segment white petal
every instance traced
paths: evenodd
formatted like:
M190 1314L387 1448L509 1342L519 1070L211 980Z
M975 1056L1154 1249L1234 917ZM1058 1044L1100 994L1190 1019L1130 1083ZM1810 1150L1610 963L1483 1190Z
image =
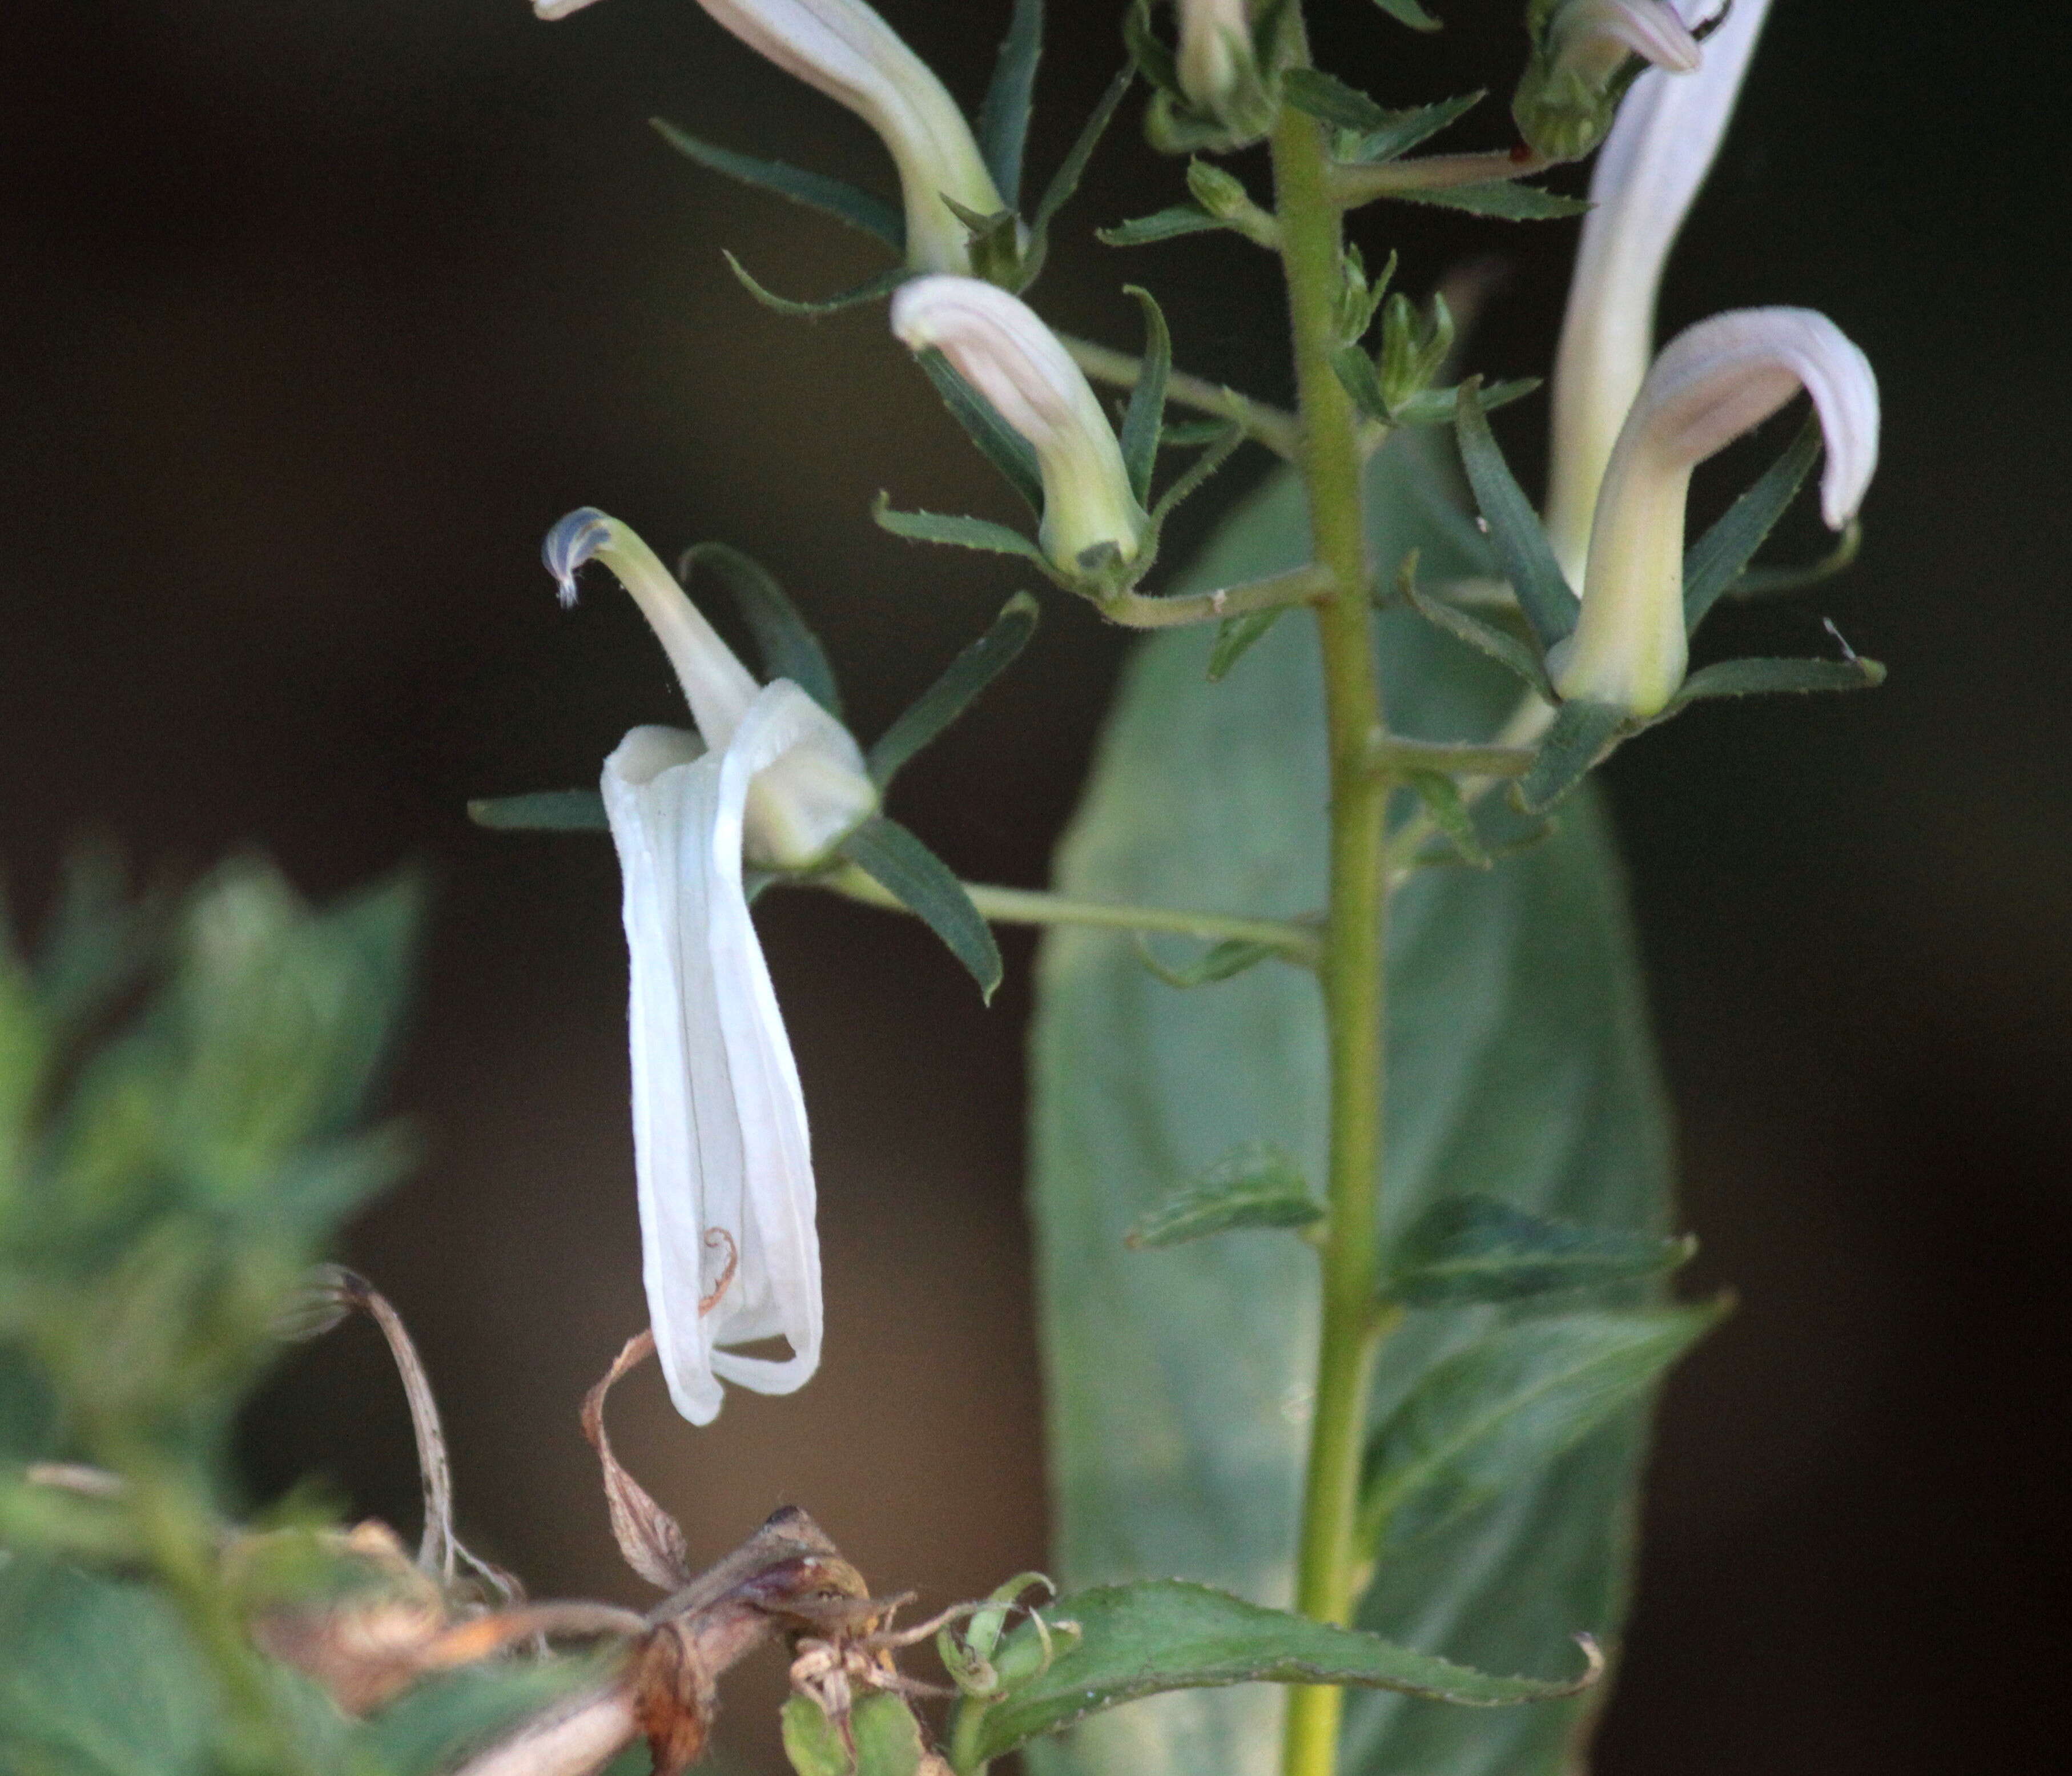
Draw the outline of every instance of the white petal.
M593 0L534 0L534 10L536 16L542 19L552 21L564 18L593 3Z
M1578 582L1597 489L1614 441L1652 358L1655 310L1666 258L1722 141L1768 8L1769 0L1736 0L1725 20L1704 43L1701 64L1695 72L1678 75L1651 68L1636 79L1597 157L1589 194L1594 207L1583 223L1552 389L1553 442L1548 506L1548 527L1564 569ZM1684 0L1680 14L1688 24L1717 12L1719 0Z
M1132 493L1116 435L1084 376L1053 333L1023 302L994 286L968 278L933 276L909 281L894 296L890 314L893 332L914 352L936 348L1037 451L1046 497L1041 540L1053 561L1069 573L1084 549L1112 542L1126 561L1137 553L1146 521Z
M905 200L909 263L921 270L968 270L965 227L943 201L945 195L982 216L1005 208L966 119L939 80L874 10L861 0L701 0L706 11L734 35L791 74L857 113L880 134L898 166Z
M1564 60L1572 56L1585 62L1602 62L1601 75L1607 76L1622 64L1628 51L1671 72L1688 73L1700 68L1702 59L1700 46L1668 0L1580 0L1560 15L1560 54Z
M772 1394L796 1390L818 1367L822 1331L820 1280L808 1127L799 1076L741 885L743 810L752 776L816 734L826 717L796 687L782 680L758 694L725 751L699 756L689 736L635 729L606 763L602 786L622 867L631 979L629 1012L636 1157L646 1289L658 1350L675 1404L693 1424L709 1424L720 1409L722 1379ZM781 1335L791 1347L787 1360L747 1356L724 1347Z

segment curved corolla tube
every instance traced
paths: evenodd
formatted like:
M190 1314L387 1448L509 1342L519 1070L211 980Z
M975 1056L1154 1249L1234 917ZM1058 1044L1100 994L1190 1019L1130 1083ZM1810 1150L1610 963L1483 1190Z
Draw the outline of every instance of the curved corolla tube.
M1808 309L1771 307L1728 312L1693 325L1663 349L1635 398L1604 476L1588 547L1588 569L1577 631L1548 656L1552 680L1562 696L1619 705L1642 717L1659 713L1682 684L1688 663L1682 576L1686 498L1693 468L1776 411L1803 388L1814 401L1826 442L1821 500L1825 522L1839 531L1855 516L1877 466L1880 416L1877 384L1865 355L1826 317Z
M623 916L631 961L629 1015L636 1166L646 1293L658 1353L675 1405L693 1424L709 1424L721 1408L723 1381L772 1395L796 1390L817 1368L822 1342L821 1280L808 1124L799 1075L742 887L742 823L750 779L796 747L816 744L827 717L796 685L779 680L756 695L723 750L706 754L691 734L654 726L633 729L606 763L601 786L623 876ZM781 1336L791 1353L783 1359L743 1355L732 1347Z
M1589 192L1593 208L1584 222L1552 382L1552 438L1546 522L1557 557L1572 583L1579 583L1598 487L1615 440L1651 359L1657 298L1666 259L1725 134L1770 1L1734 0L1725 18L1704 42L1701 64L1684 74L1652 67L1636 78L1598 154ZM1681 17L1693 26L1720 11L1718 0L1679 0Z

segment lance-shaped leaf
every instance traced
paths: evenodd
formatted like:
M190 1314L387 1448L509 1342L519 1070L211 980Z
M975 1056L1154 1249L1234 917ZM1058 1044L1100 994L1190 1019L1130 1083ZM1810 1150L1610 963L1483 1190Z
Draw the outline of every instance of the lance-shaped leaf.
M1403 114L1388 112L1363 92L1318 68L1298 67L1289 69L1282 76L1281 92L1284 101L1297 110L1341 130L1363 134L1385 130L1399 121Z
M1048 569L1046 559L1034 541L1008 527L968 516L902 511L890 507L888 496L882 491L872 504L872 516L879 527L904 539L1022 557Z
M1371 125L1357 141L1340 142L1337 158L1347 163L1375 164L1393 160L1456 121L1486 97L1486 90L1478 90L1437 103L1404 110L1383 112L1379 123Z
M841 843L840 852L890 893L931 928L972 974L989 1004L1002 977L1005 966L989 926L973 905L961 881L917 837L897 823L881 816L865 821Z
M1218 627L1208 662L1207 676L1211 683L1221 681L1252 646L1260 640L1286 611L1285 606L1223 620Z
M695 570L701 565L716 574L730 592L755 639L767 679L786 678L796 683L837 720L843 719L841 699L831 665L817 637L777 580L750 557L723 543L709 542L691 545L679 559L678 577L688 590Z
M1036 601L1026 592L1018 592L1006 602L987 633L963 649L934 684L887 729L867 753L867 771L882 791L914 755L938 737L1017 658L1034 632L1040 614Z
M522 831L608 831L609 824L601 793L594 789L569 789L471 800L467 804L468 818L475 824L490 829Z
M1106 245L1120 248L1153 244L1186 235L1224 228L1230 225L1194 204L1176 205L1109 228L1095 230L1096 239Z
M1018 287L1026 288L1038 276L1047 256L1049 227L1057 214L1075 193L1095 149L1135 77L1136 63L1133 58L1115 76L1066 157L1058 167L1038 204L1030 223L1030 236L1022 263Z
M1128 286L1124 292L1137 298L1145 314L1146 344L1120 435L1120 442L1132 490L1140 505L1149 505L1151 479L1161 442L1166 386L1171 368L1172 352L1170 331L1158 304L1148 290L1137 286Z
M1184 991L1230 979L1264 961L1286 954L1280 947L1252 939L1230 939L1215 943L1194 961L1177 966L1161 960L1152 946L1148 933L1137 932L1135 939L1139 961L1150 973L1171 988Z
M1739 602L1774 598L1803 590L1840 574L1852 565L1860 550L1863 532L1860 520L1852 519L1846 524L1832 549L1815 561L1796 566L1749 567L1727 586L1721 596Z
M1585 1667L1580 1676L1561 1681L1492 1675L1365 1634L1253 1605L1205 1585L1165 1579L1099 1588L1071 1596L1042 1612L1049 1619L1076 1622L1083 1638L1042 1672L996 1704L964 1704L985 1708L976 1735L980 1758L998 1758L1028 1741L1122 1703L1161 1692L1256 1682L1334 1684L1388 1690L1466 1706L1503 1707L1572 1695L1596 1680L1603 1663L1593 1645L1585 1643ZM1009 1637L1009 1646L1036 1632L1025 1623Z
M1556 699L1540 660L1527 643L1515 635L1447 601L1426 594L1418 587L1416 574L1417 552L1407 555L1399 574L1399 586L1409 604L1424 620L1498 664L1550 704Z
M1490 219L1519 221L1566 219L1587 212L1589 204L1516 180L1498 179L1460 185L1419 187L1390 190L1383 195L1392 199L1449 208Z
M1285 1150L1269 1142L1252 1141L1229 1150L1202 1173L1149 1207L1124 1235L1124 1244L1134 1249L1151 1249L1174 1245L1225 1231L1242 1229L1297 1229L1322 1219L1327 1212Z
M995 69L979 114L977 134L980 148L1006 208L1018 209L1027 130L1031 113L1033 90L1041 52L1044 18L1042 0L1016 0L1009 29L999 50Z
M1885 681L1887 669L1877 660L1853 655L1844 660L1749 657L1721 662L1691 674L1664 714L1677 713L1693 701L1716 697L1852 691L1876 688Z
M1725 1308L1708 1306L1655 1311L1585 1313L1527 1319L1505 1326L1432 1368L1376 1433L1370 1445L1359 1514L1366 1546L1413 1542L1532 1478L1643 1392L1720 1318Z
M1215 439L1165 491L1152 510L1151 516L1154 534L1170 513L1196 491L1227 462L1246 436L1242 425L1234 421L1226 426Z
M1037 451L1028 438L1006 422L992 401L966 380L941 350L930 346L916 353L917 359L951 412L976 446L1038 517L1044 511L1044 489Z
M1435 31L1441 28L1441 22L1425 9L1418 0L1375 0L1379 9L1399 22L1420 31Z
M1404 1237L1393 1255L1384 1293L1391 1299L1418 1308L1506 1302L1554 1290L1600 1285L1659 1273L1684 1264L1696 1250L1696 1240L1688 1236L1667 1238L1630 1230L1585 1228L1483 1195L1447 1197L1433 1202Z
M1693 634L1713 604L1739 578L1797 494L1822 450L1822 429L1817 413L1810 413L1790 446L1685 553L1683 572L1684 620L1688 634Z
M1562 703L1541 744L1532 766L1515 786L1514 796L1519 808L1529 813L1541 815L1571 793L1634 721L1631 713L1617 705L1577 700Z
M722 249L722 256L736 279L759 304L777 313L796 319L816 319L876 301L895 290L911 274L902 266L895 266L849 290L824 299L793 299L772 291L756 279L730 251Z
M1437 424L1453 422L1457 417L1458 388L1418 388L1396 403L1392 417L1401 424ZM1509 380L1485 386L1479 393L1482 411L1486 413L1533 393L1541 386L1541 378L1530 377Z
M1470 378L1461 385L1457 396L1457 430L1462 458L1503 570L1544 652L1568 635L1576 626L1580 603L1561 571L1536 515L1511 472L1484 416L1480 378Z
M1472 867L1487 870L1494 862L1475 828L1473 814L1454 780L1441 772L1412 771L1404 778L1404 784L1416 794L1439 830L1452 845L1461 861Z
M649 123L672 149L697 163L748 185L779 195L798 204L819 211L881 240L897 253L905 253L906 225L898 208L837 179L771 160L747 155L702 141L659 117Z

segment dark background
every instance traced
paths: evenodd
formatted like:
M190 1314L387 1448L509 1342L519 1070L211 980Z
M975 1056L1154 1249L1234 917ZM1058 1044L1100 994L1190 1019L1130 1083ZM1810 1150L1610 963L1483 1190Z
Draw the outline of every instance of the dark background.
M868 243L676 160L644 117L887 185L875 140L728 39L688 0L612 0L553 27L515 0L68 0L9 10L1 123L0 857L18 911L33 915L68 844L98 828L151 869L188 869L255 841L318 894L415 858L438 886L421 1009L398 1089L430 1144L423 1170L356 1230L351 1254L403 1308L442 1385L468 1531L545 1594L640 1595L615 1558L574 1404L642 1316L624 1094L623 956L607 845L477 834L460 816L469 795L589 781L623 729L675 709L661 653L602 578L577 615L558 611L535 551L555 516L594 501L662 547L722 536L771 564L822 627L868 736L991 614L1013 578L987 559L910 550L870 525L868 498L1007 513L874 309L808 327L758 310L728 277L722 245L788 292L831 291L877 269ZM1887 433L1860 568L1810 603L1720 619L1743 648L1815 652L1823 614L1893 672L1876 697L1700 713L1621 755L1611 774L1676 1100L1700 1285L1733 1284L1744 1305L1669 1389L1630 1656L1603 1741L1604 1774L2042 1770L2059 1667L2067 1210L2066 652L2061 105L2072 61L2030 34L2048 9L1778 3L1735 132L1674 265L1664 327L1751 301L1821 307L1866 347L1884 381ZM945 1602L1042 1560L1043 1508L1020 1170L1026 943L989 1013L939 949L891 918L794 894L760 919L810 1093L829 1281L827 1363L796 1400L734 1394L713 1429L691 1433L643 1374L617 1408L623 1452L713 1556L783 1499L807 1504L876 1581ZM1036 883L1075 792L1123 641L1059 598L1012 680L903 782L897 809L972 878ZM1278 397L1278 300L1269 261L1233 242L1108 253L1083 231L1172 201L1175 171L1141 147L1131 111L1077 205L1038 299L1053 322L1130 343L1129 278L1156 287L1189 367ZM322 1470L363 1510L415 1521L405 1417L372 1337L349 1331L293 1362L249 1427L258 1487ZM1411 287L1494 248L1511 270L1474 356L1497 376L1544 367L1574 225L1507 228L1400 207L1359 218L1370 248L1400 247ZM1413 39L1359 0L1315 0L1327 63L1392 104L1513 80L1523 47L1511 0L1451 0L1442 38ZM1033 158L1047 171L1118 58L1112 0L1055 0ZM981 90L1004 6L906 0L887 12L967 101ZM1537 404L1507 416L1522 467L1540 453ZM732 1705L750 1744L776 1671ZM1502 140L1501 97L1460 134Z

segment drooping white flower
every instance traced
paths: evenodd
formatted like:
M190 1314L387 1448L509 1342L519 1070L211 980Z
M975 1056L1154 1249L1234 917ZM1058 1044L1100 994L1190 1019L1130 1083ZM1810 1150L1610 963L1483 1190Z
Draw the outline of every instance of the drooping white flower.
M1551 676L1562 697L1615 705L1642 717L1659 713L1682 684L1688 662L1682 579L1686 497L1693 468L1779 409L1803 388L1811 396L1827 443L1821 499L1826 523L1839 531L1854 516L1877 466L1880 397L1865 355L1826 317L1808 309L1770 307L1725 312L1692 326L1666 347L1646 377L1613 450L1596 504L1578 627L1549 655Z
M1769 0L1737 0L1703 46L1703 60L1696 72L1678 74L1658 67L1642 72L1626 94L1597 157L1589 194L1593 207L1583 224L1552 381L1552 442L1546 523L1557 557L1572 582L1579 582L1597 490L1614 444L1652 358L1655 305L1666 258L1721 142L1768 8ZM1719 12L1718 0L1679 0L1681 18L1690 25Z
M969 272L967 228L944 199L947 197L980 216L997 214L1005 208L964 115L937 77L865 0L700 0L705 10L726 30L779 67L861 116L883 139L899 171L905 213L907 263L917 271ZM560 18L591 3L591 0L534 0L538 16Z
M703 738L668 727L635 727L606 762L600 785L623 874L624 923L631 964L629 1018L636 1170L646 1293L658 1352L676 1407L695 1424L709 1423L720 1409L723 1380L771 1394L791 1392L809 1378L819 1364L823 1319L813 1176L801 1084L743 890L743 854L796 863L815 860L875 808L876 796L853 737L796 685L783 679L759 689L635 534L601 512L574 512L550 532L544 553L567 599L585 561L602 560L633 594L675 664ZM744 1355L732 1347L780 1336L790 1344L787 1359Z
M1132 491L1116 434L1084 376L1059 340L1024 302L996 286L964 277L934 276L908 282L895 294L890 314L894 333L915 352L936 348L1034 450L1041 472L1045 503L1038 537L1049 559L1065 574L1075 573L1086 551L1109 543L1125 562L1138 554L1149 521Z

